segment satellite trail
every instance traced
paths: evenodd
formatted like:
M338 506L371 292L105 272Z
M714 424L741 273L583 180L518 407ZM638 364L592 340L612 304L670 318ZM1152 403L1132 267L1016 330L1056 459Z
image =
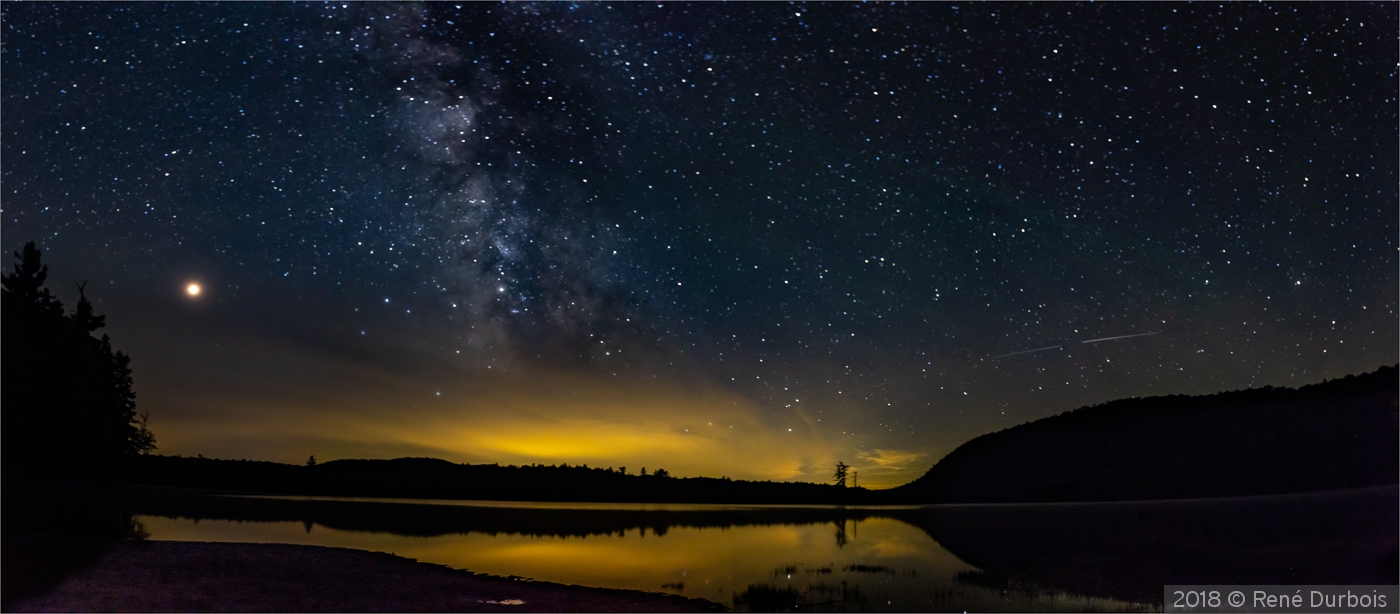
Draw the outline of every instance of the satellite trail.
M899 380L892 380L876 385L848 392L852 394L878 388L897 382Z
M1159 334L1156 332L1148 332L1150 333L1145 333L1108 337L1082 341L1081 343L1085 344L1106 341L1153 335Z
M1002 358L1017 355L1061 348L1063 345L1057 345L1055 346L1051 346L1040 348L1021 351L995 356L992 357L992 359Z
M1081 344L1086 344L1137 337L1156 335L1158 332L1145 333L1107 337L1081 341ZM994 356L990 359L996 359L1030 353L1062 348L1064 345L1057 345L1040 348L1020 351Z

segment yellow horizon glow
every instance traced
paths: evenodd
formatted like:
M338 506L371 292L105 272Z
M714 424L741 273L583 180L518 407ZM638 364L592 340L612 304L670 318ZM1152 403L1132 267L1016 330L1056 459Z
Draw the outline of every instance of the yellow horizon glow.
M340 458L434 457L458 463L516 465L561 464L628 468L628 473L663 468L677 476L830 483L833 465L840 459L859 472L859 485L878 489L904 484L927 471L927 452L878 448L871 453L844 439L830 440L807 412L776 413L735 392L719 386L656 381L622 381L601 379L586 373L556 371L519 376L472 376L423 396L420 384L386 379L370 384L365 373L356 374L360 387L326 387L304 395L249 390L181 402L189 409L161 414L160 453L300 462L312 453L323 462Z

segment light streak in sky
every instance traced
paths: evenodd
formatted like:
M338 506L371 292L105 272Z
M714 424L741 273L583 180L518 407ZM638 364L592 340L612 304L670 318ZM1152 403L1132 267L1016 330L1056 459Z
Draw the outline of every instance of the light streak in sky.
M1158 332L1145 333L1126 335L1107 337L1081 341L1080 344L1084 344L1138 337L1156 335ZM1018 355L1062 348L1064 345L1057 345L1020 351L990 357L993 359L1003 358Z
M892 380L876 385L865 388L859 389L851 392L852 394L869 390L882 387L896 382L899 380Z
M1044 351L1054 349L1058 349L1062 347L1062 345L1057 345L1055 346L1051 346L1040 348L1021 351L995 356L992 357L992 359L1002 358L1016 355Z
M1155 332L1150 332L1148 333L1134 334L1101 338L1082 341L1083 344L1129 338L1155 335L1159 333Z

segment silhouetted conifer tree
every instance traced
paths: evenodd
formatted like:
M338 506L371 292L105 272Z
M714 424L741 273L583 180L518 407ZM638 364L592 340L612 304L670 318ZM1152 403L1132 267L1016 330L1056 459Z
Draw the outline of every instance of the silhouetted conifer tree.
M105 316L96 315L80 284L78 302L72 314L65 314L61 303L45 286L48 270L41 262L40 253L32 241L14 255L20 261L0 281L0 310L0 341L4 359L0 363L0 448L5 475L85 481L108 481L120 478L132 456L155 449L155 438L146 427L147 416L137 420L129 357L113 349L109 337L94 338L93 333L105 325Z
M156 449L155 438L153 432L149 430L148 426L149 418L149 413L144 413L139 416L135 423L137 430L137 434L134 444L136 451L141 454L148 454Z
M843 462L838 461L835 468L835 472L833 478L837 486L843 488L847 486L847 474L850 467Z

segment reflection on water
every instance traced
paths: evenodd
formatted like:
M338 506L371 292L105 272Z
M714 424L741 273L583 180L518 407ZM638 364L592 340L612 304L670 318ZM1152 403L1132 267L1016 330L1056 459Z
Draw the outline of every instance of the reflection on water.
M208 496L156 489L142 490L128 502L152 539L295 543L381 551L471 571L573 584L669 592L716 601L742 611L1110 611L1159 609L1163 583L1358 584L1393 582L1397 559L1397 488L1387 487L1330 493L1206 500L1036 505L977 505L881 508L679 505L531 504L453 501L448 505L404 501Z
M307 544L389 552L418 560L503 576L513 575L561 583L668 592L718 601L739 610L767 611L1052 610L1130 610L1151 607L1104 599L1068 596L1062 593L1025 594L955 581L957 575L978 571L949 553L923 531L901 520L871 515L878 510L844 510L840 508L774 508L710 506L667 506L666 510L646 513L677 516L652 518L642 526L582 535L553 535L467 530L424 537L339 529L307 521L244 522L236 520L197 520L149 515L140 518L152 539ZM495 502L473 511L527 513ZM799 516L817 511L829 515L856 514L823 522ZM797 523L775 522L774 512L798 513ZM561 517L586 511L562 506L551 509ZM710 527L702 516L720 515Z
M835 510L858 509L883 510L912 510L924 507L917 505L891 505L852 507L843 505L777 504L715 504L681 503L606 502L506 501L474 500L329 496L218 494L217 496L233 499L247 499L318 502L398 503L398 504L542 510L662 511L682 512L693 511L780 510Z

